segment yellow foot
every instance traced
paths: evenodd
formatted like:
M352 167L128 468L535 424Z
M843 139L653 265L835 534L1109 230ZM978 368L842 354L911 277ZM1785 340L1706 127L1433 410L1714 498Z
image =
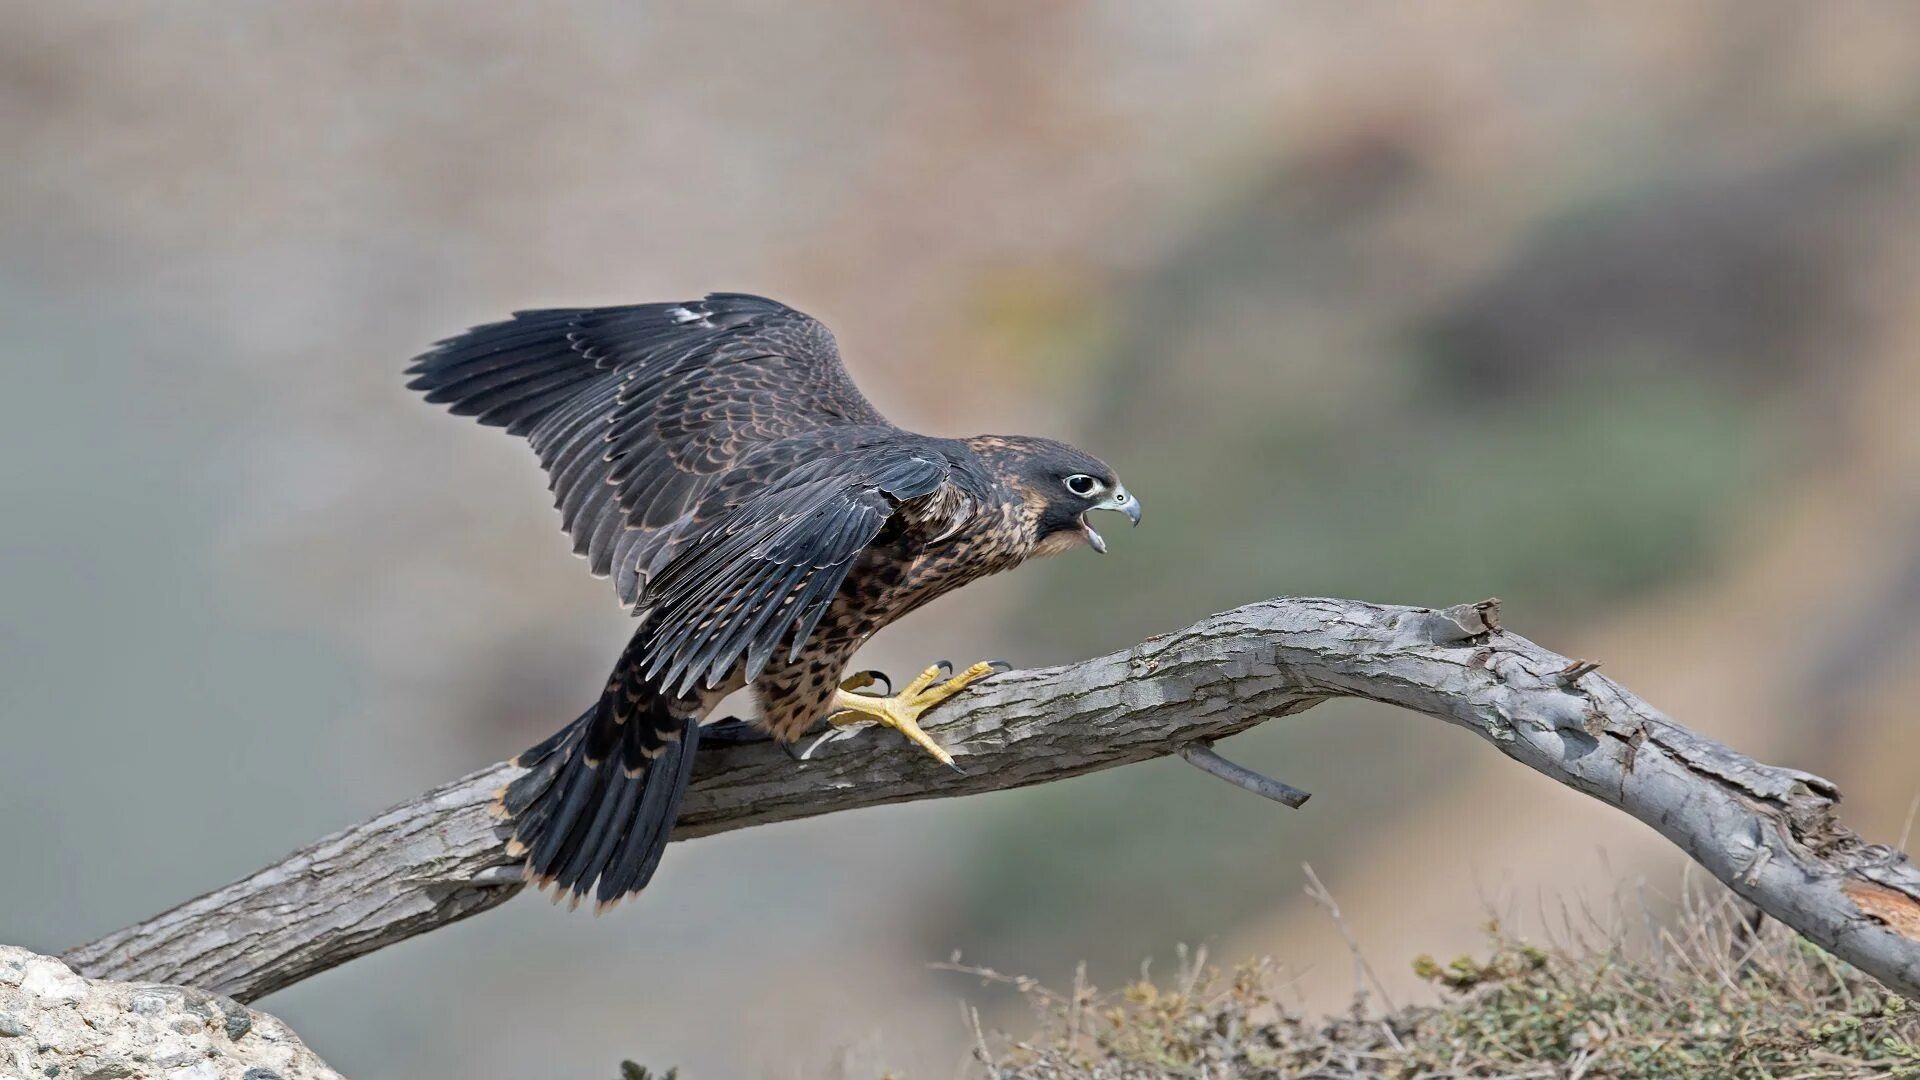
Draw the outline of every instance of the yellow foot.
M943 662L928 668L898 693L887 696L870 696L851 692L875 683L874 672L862 672L847 680L835 694L828 723L843 729L877 724L895 729L944 764L954 768L953 757L920 728L918 721L925 712L979 681L1008 668L1003 662L980 662L954 675L951 666Z

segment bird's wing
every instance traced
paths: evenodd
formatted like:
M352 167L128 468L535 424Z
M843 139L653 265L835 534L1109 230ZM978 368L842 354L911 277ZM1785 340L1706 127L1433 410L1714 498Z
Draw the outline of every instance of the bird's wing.
M647 622L647 672L671 692L684 693L699 685L718 685L744 657L748 681L757 676L784 640L795 655L828 609L856 560L903 503L921 500L966 506L984 495L969 467L948 457L936 440L900 433L851 448L769 446L760 456L779 463L778 474L763 484L731 482L711 493L694 515L696 521L649 582L641 602Z
M866 427L894 431L847 377L831 333L817 320L774 301L742 294L713 294L703 300L603 308L528 311L441 342L412 363L410 386L459 413L529 438L547 472L567 532L596 575L613 574L622 600L641 605L648 576L668 563L698 522L695 511L723 479L754 458L768 474L764 448L823 429Z

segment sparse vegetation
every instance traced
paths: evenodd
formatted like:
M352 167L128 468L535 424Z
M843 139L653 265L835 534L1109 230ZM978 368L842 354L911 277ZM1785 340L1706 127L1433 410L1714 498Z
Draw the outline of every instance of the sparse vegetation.
M1271 961L1220 971L1196 956L1171 980L1139 981L1107 994L1083 984L1061 994L1028 980L975 969L961 969L1017 988L1042 1017L1038 1033L1027 1039L994 1038L976 1029L976 1055L994 1080L1129 1080L1152 1077L1227 1078L1585 1078L1589 1080L1669 1080L1673 1078L1920 1078L1920 1009L1771 922L1755 926L1732 901L1689 905L1673 928L1633 935L1618 926L1541 947L1490 924L1485 958L1416 959L1413 971L1442 991L1442 1003L1387 1012L1373 1008L1362 993L1346 1014L1309 1020L1280 1002L1284 979Z

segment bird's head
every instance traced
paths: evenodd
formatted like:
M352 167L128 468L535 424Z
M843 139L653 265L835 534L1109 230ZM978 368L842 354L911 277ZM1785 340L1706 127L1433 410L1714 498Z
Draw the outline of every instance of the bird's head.
M1123 514L1136 526L1142 518L1138 500L1123 486L1109 465L1077 448L1051 440L1026 437L994 437L988 452L1020 499L1032 532L1033 554L1043 556L1059 553L1084 544L1103 554L1106 550L1105 541L1087 518L1095 510L1112 510Z

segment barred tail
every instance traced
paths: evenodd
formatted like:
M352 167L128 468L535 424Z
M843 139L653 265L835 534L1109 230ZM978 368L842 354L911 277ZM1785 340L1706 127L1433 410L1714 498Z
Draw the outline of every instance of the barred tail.
M623 677L634 670L624 661L599 702L563 730L520 755L514 763L529 770L502 790L494 808L513 828L508 853L524 856L526 878L540 888L553 887L555 901L568 894L575 905L592 893L600 911L645 887L659 864L689 781L699 735L699 717L646 686L631 686Z

